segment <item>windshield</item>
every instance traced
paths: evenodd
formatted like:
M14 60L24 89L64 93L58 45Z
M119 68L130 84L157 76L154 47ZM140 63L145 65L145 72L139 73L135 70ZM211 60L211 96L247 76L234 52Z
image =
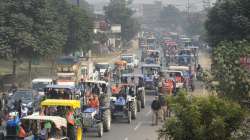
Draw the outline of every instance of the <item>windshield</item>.
M128 57L122 57L121 59L127 62L128 63L132 63L132 59L133 61L132 57L126 56Z
M108 69L109 67L109 65L107 64L96 64L95 66L97 70L104 69Z
M143 70L143 74L146 75L153 75L158 73L159 71L159 69L158 68L154 68L144 67Z
M150 45L155 43L155 39L147 39L147 43Z
M43 89L50 83L46 82L39 82L35 83L32 83L32 89L39 91L43 91Z
M33 95L32 91L18 91L12 96L12 100L16 101L21 100L23 101L21 102L26 104L32 101L33 99Z
M73 81L75 79L73 77L69 76L58 76L58 80L60 81L64 80L69 81Z
M179 53L179 55L191 55L191 52L188 50L181 50Z

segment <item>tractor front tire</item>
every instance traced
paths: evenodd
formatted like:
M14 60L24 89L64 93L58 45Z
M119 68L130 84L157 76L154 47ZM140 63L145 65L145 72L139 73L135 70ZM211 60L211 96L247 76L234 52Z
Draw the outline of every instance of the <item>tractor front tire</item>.
M137 112L140 112L141 110L141 101L139 100L137 100Z
M137 109L135 101L133 101L130 103L130 107L129 108L131 112L131 115L132 119L136 119Z
M146 102L145 90L143 90L141 94L141 108L145 108Z
M102 113L103 127L104 132L107 132L111 130L111 111L108 109L106 110Z
M98 137L102 137L103 135L103 125L104 124L100 123L97 125L97 131Z

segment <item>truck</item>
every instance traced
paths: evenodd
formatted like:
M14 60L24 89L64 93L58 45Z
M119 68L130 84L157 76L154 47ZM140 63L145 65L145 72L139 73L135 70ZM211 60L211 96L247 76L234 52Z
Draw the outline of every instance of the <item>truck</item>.
M97 73L94 69L94 65L93 61L89 58L87 58L81 57L77 59L73 57L63 57L59 59L56 64L57 68L56 74L57 78L57 84L60 85L74 85L78 84L81 80L85 80L96 79L98 78L98 71Z

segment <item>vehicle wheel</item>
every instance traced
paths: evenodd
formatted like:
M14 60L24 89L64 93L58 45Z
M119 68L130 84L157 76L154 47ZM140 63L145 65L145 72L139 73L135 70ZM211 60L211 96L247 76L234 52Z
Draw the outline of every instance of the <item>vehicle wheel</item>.
M137 112L140 112L141 110L141 101L139 100L137 100Z
M110 110L106 109L108 110L105 110L102 114L103 126L104 132L106 132L110 131L111 127L111 114Z
M4 133L1 132L0 135L0 140L5 140Z
M131 115L132 119L136 119L137 110L135 101L134 101L130 103L130 108L129 108L131 112Z
M131 113L131 111L129 111L127 112L128 118L128 123L130 124L132 120Z
M145 108L146 101L145 96L145 90L143 90L141 94L141 108Z
M102 137L103 135L103 124L101 123L99 123L97 127L97 129L98 137Z

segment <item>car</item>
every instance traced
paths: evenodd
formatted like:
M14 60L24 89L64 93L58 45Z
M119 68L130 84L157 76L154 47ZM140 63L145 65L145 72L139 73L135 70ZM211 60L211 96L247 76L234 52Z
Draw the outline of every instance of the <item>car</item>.
M38 94L38 93L33 90L28 90L24 89L22 90L18 90L13 94L8 97L9 99L7 106L9 109L9 111L15 111L17 110L16 106L15 106L18 101L21 100L22 102L22 106L23 106L27 107L29 112L31 113L35 111L39 108L39 102L40 102L42 98L43 97Z
M44 95L44 88L48 85L53 84L53 79L49 78L35 78L37 79L33 79L31 85L32 83L32 89L36 91L41 95Z

